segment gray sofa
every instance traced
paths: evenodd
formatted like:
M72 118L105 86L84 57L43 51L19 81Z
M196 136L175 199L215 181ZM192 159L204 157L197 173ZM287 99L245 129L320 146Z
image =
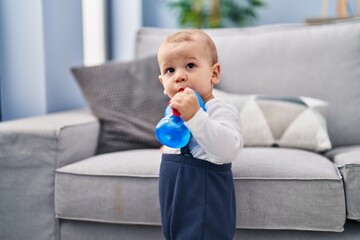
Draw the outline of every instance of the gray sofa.
M296 137L293 141L294 147L277 144L259 143L245 144L241 160L233 163L233 168L237 202L237 229L235 239L360 239L360 45L360 19L322 25L277 25L238 29L223 29L207 30L216 43L222 68L222 79L218 89L228 101L253 94L276 97L289 96L303 96L323 100L328 104L327 113L322 112L331 142L332 148L320 150L296 146ZM0 239L9 240L31 239L36 240L60 239L65 240L116 239L141 240L162 239L157 191L159 166L161 153L158 148L130 149L99 154L98 149L103 121L92 111L83 109L0 123ZM161 40L175 30L144 28L138 31L136 42L136 58L141 59L154 55ZM155 63L152 70L157 71Z

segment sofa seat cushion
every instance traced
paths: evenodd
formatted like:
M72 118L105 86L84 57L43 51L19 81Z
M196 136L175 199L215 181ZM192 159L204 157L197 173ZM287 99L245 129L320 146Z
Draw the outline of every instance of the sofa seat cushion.
M245 148L242 154L241 160L233 165L233 171L235 183L235 189L237 200L237 227L255 229L259 228L266 229L289 229L323 231L342 231L346 218L345 200L341 174L330 160L318 154L309 151L292 149L270 148Z
M161 157L161 152L157 149L149 149L145 150L132 150L98 155L70 165L61 168L56 171L55 198L55 210L57 218L95 221L99 222L120 223L155 224L160 225L160 210L158 202L158 174Z
M360 221L360 148L359 144L354 146L348 146L338 147L328 152L327 155L335 164L339 169L343 177L344 181L346 199L347 213L347 218L355 220Z
M302 150L274 148L244 148L241 159L233 164L234 181L237 200L237 228L279 229L294 229L336 231L342 231L345 220L345 202L341 177L336 167L327 159L317 154ZM56 174L55 197L55 210L57 218L103 222L134 224L160 225L160 212L158 200L158 176L161 154L156 148L146 150L134 150L98 155L70 165L57 169Z

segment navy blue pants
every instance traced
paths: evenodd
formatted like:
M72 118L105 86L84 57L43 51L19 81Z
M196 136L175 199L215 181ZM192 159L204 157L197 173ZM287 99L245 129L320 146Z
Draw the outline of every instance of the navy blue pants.
M163 154L160 170L159 189L159 194L163 234L167 240L232 240L234 235L236 220L236 214L235 197L231 164L218 165L183 154Z

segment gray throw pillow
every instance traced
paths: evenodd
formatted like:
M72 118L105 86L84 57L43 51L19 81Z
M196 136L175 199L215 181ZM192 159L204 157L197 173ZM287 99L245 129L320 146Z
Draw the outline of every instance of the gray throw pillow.
M233 103L239 110L243 137L245 146L250 147L254 147L275 146L304 149L317 152L322 152L331 149L332 145L328 134L327 127L326 116L328 105L325 101L313 98L300 96L282 97L278 97L262 95L252 95L232 94L214 88L214 96L222 98L226 101Z
M108 62L102 65L87 67L83 66L71 68L71 70L75 77L87 102L93 113L100 121L101 127L97 154L126 150L146 148L157 148L161 146L154 134L154 129L156 124L163 116L164 109L169 99L163 93L163 89L158 79L159 71L157 60L155 56L144 58L126 62Z

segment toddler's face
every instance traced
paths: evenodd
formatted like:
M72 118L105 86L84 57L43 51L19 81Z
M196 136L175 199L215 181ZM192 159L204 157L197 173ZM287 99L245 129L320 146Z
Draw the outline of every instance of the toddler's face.
M184 88L189 87L196 91L205 101L212 97L212 90L213 84L216 84L219 80L219 76L220 68L219 64L211 65L210 57L207 48L199 41L186 41L184 42L178 42L164 43L160 46L158 54L158 60L161 74L159 78L164 87L165 93L171 98L178 92L180 88Z

